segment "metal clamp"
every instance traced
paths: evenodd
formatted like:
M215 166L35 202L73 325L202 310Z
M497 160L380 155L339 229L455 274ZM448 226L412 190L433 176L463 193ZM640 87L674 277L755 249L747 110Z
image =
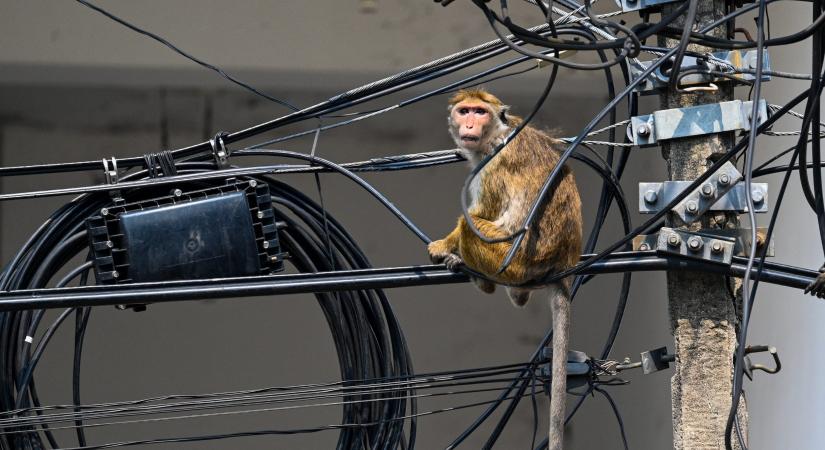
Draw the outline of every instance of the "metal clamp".
M111 157L111 161L106 158L102 159L104 175L107 184L117 184L119 180L117 164L117 161L115 157Z
M636 11L653 7L668 3L672 3L679 0L615 0L617 6L621 7L623 12L627 12Z
M656 145L660 141L695 136L750 129L752 101L743 102L739 100L681 108L677 108L657 111L649 115L636 116L631 118L631 136L635 145L642 146L649 146ZM759 101L758 124L763 123L768 117L766 103L763 99Z
M665 227L662 227L659 233L656 248L657 252L671 255L675 255L728 265L731 263L734 245L734 239L708 235Z
M662 347L651 350L641 353L641 366L645 375L666 369L670 367L669 363L675 361L675 356L667 353L667 347Z
M739 228L735 229L701 229L700 233L710 236L719 236L726 240L734 239L733 255L745 257L749 255L750 249L750 229L746 228ZM659 232L646 235L638 235L633 240L632 246L634 251L648 251L656 249L659 238ZM765 249L765 256L770 257L775 256L775 246L773 238L768 244L764 249L765 244L764 240L767 233L767 228L763 227L757 227L757 251L760 252Z
M639 183L639 212L646 214L656 213L692 183L688 181L669 181L662 183L655 183L645 182ZM722 211L742 213L747 212L745 185L741 183L736 185L728 192L722 196L705 211ZM754 201L754 213L764 213L768 211L768 183L753 183L751 195Z
M230 155L230 151L226 147L224 141L224 137L228 136L228 133L222 131L217 133L209 142L211 146L213 155L218 168L222 169L228 167L228 159Z
M592 367L588 362L590 359L586 353L573 350L569 350L567 357L567 379L568 389L577 387L588 384L592 376ZM552 347L546 347L542 349L542 358L547 362L540 366L540 376L548 381L552 379Z
M729 66L739 70L751 71L756 69L757 59L757 50L735 50L710 53L719 62L712 59L685 55L681 64L681 69L700 67L705 69L724 72L729 71ZM755 74L749 73L730 73L726 78L705 73L695 73L680 78L680 85L689 85L706 84L725 80L736 79L745 82L755 81ZM658 90L666 88L670 81L670 73L665 73L668 69L661 66L655 70L642 82L638 84L634 91L646 94L655 94ZM638 79L643 72L649 68L653 61L635 62L631 61L629 67L632 81ZM768 50L763 50L763 72L769 72L771 68ZM771 76L763 74L762 81L770 81Z

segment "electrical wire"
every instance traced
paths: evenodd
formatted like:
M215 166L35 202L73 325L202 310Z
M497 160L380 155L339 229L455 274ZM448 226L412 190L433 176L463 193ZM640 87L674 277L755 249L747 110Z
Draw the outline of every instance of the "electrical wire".
M86 0L75 0L79 3L132 30L138 33L148 37L164 45L173 51L205 68L214 71L227 80L259 96L288 108L298 112L299 108L283 100L274 97L259 90L227 73L219 67L204 61L182 50L161 36L138 27L92 3Z

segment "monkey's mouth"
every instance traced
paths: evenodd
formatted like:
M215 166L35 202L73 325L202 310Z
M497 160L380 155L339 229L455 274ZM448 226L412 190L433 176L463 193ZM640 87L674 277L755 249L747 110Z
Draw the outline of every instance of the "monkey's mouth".
M461 137L461 141L467 143L476 143L480 141L480 138L476 136L466 135L462 136Z

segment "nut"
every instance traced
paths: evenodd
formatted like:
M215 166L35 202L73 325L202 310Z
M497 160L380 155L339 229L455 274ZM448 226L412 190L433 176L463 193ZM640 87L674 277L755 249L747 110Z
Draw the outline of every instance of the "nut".
M646 251L650 250L650 246L646 243L642 243L639 247L639 250L642 251Z
M714 241L711 245L711 249L712 253L716 254L720 254L722 253L724 248L722 244L718 241Z
M250 180L249 182L249 186L254 188L255 187L257 186L257 181L255 180Z
M673 247L680 245L681 241L679 235L675 233L671 233L667 238L667 242L669 246L675 246Z
M727 186L731 181L730 175L726 173L723 173L718 176L718 183L722 186Z
M701 186L700 192L703 197L709 198L713 196L715 190L713 186L709 183L706 183Z
M703 242L701 238L697 236L693 236L687 240L687 246L690 250L695 252L700 250L703 246Z
M649 190L645 192L644 197L644 201L649 204L652 204L657 202L658 196L657 192L656 192L652 190Z
M697 201L692 200L687 202L686 207L687 212L695 214L699 210Z
M636 133L640 136L645 137L650 135L650 126L647 124L641 124L638 128Z

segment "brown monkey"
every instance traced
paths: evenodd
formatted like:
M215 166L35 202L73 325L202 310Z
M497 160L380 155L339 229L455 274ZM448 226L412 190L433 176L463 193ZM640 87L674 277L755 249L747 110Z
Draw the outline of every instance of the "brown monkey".
M513 242L489 243L479 239L461 216L454 230L443 239L430 243L428 250L433 263L444 263L453 271L463 264L498 283L518 285L539 279L549 273L561 271L575 265L579 260L582 238L581 202L572 171L565 166L510 264L503 273L497 273ZM498 238L510 235L520 228L547 177L559 161L560 156L555 147L561 142L528 125L476 176L471 185L469 213L479 231L488 238ZM483 90L461 90L449 100L449 131L464 156L474 167L498 145L511 130L521 122L520 118L508 113L509 108L493 95ZM553 367L551 392L549 450L562 449L566 394L566 367L570 314L569 296L570 278L544 288L549 292L553 323ZM506 291L515 306L525 306L534 289L507 286ZM483 292L492 293L496 285L487 280L474 279Z

